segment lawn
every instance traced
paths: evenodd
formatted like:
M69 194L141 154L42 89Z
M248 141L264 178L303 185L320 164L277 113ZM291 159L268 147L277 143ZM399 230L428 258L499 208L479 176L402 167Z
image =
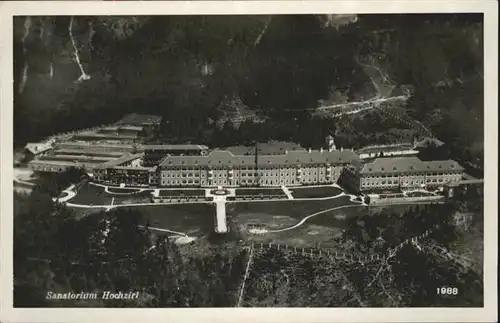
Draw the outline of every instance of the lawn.
M77 195L73 198L68 201L68 202L76 204L95 205L110 205L112 201L114 205L118 204L151 203L151 190L142 191L142 192L134 194L120 194L106 193L103 187L92 185L87 183L77 190Z
M192 190L184 190L181 189L177 190L159 190L160 196L173 196L177 197L188 196L205 196L205 190L198 189Z
M429 192L409 192L405 194L407 195L405 196L412 197L423 197L430 196L434 196L436 195Z
M341 193L342 191L340 188L329 186L325 187L315 187L293 188L288 189L291 191L294 198L319 198L335 196Z
M320 211L343 205L354 205L347 196L330 200L310 201L260 202L228 204L228 212L245 240L261 243L280 243L301 246L311 246L336 247L338 243L335 239L341 235L350 218L359 217L365 214L377 213L383 211L398 214L405 212L412 206L402 205L377 207L355 206L331 211L311 217L299 227L286 231L262 234L249 233L248 229L257 229L278 230L294 226L307 216Z
M139 192L139 189L133 188L122 188L112 187L108 187L108 192L113 193L130 193Z
M259 213L271 216L276 215L285 215L296 219L300 219L313 213L326 209L353 203L349 201L349 196L343 196L338 198L326 200L300 201L287 200L274 202L245 202L228 204L227 208L237 216L241 213Z
M241 188L243 189L236 189L236 196L250 195L254 196L265 195L267 196L272 195L279 195L286 196L282 189L272 188L267 189L263 188L247 189Z
M139 210L151 227L155 227L165 229L181 232L191 235L199 236L207 234L214 230L214 222L215 210L213 206L205 204L192 204L188 205L159 205L137 206L126 207L131 210Z
M257 242L263 242L284 243L298 245L334 244L334 238L340 235L344 225L345 217L335 218L335 215L345 210L334 211L324 216L318 215L321 220L317 220L313 217L309 219L302 225L294 229L286 231L274 233L269 233L261 235L249 233L248 229L257 229L278 230L291 227L295 225L302 219L307 216L320 211L339 206L354 204L349 201L349 196L344 196L336 199L316 201L297 201L289 200L281 202L261 202L228 204L227 210L233 221L242 234L244 239ZM354 207L351 209L359 209L359 207Z
M104 192L104 188L99 186L92 185L88 183L83 184L77 191L77 195L68 201L68 202L76 204L95 205L110 205L112 200L112 196Z
M151 203L151 197L150 193L146 193L148 194L140 194L142 195L137 194L131 195L117 196L113 196L113 204L115 205L128 204L147 203Z

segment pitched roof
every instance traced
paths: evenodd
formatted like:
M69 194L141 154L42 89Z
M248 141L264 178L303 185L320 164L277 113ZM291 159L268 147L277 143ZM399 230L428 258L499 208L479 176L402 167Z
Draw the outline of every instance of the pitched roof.
M295 143L280 141L273 142L268 142L258 143L258 151L260 155L279 155L283 154L287 151L306 151L301 146ZM236 155L255 155L255 146L231 146L224 149Z
M79 155L77 156L85 155L94 156L92 155L101 156L110 156L115 157L117 158L122 156L126 153L122 152L110 151L97 151L89 149L90 148L85 149L81 149L61 148L57 148L53 150L53 153L59 155Z
M440 171L463 170L463 167L459 165L456 161L451 160L437 161L423 161L416 157L393 157L389 158L378 158L373 161L362 166L360 172L362 174L389 174L405 172L424 172L431 171L433 172Z
M128 134L114 133L107 133L87 132L82 132L80 133L76 134L75 133L74 138L78 139L79 138L85 138L106 139L110 139L114 140L119 139L134 139L138 137L137 133L133 135Z
M411 144L401 144L397 145L390 145L372 146L364 147L356 151L357 154L365 154L377 152L385 152L402 151L406 151L413 150L413 145Z
M206 150L210 149L208 147L204 145L188 144L179 145L159 144L151 144L147 145L142 145L143 150L173 150L171 151L178 150L176 151L182 150L186 150L184 151L190 150L197 151L202 150Z
M100 165L100 162L92 161L77 162L64 160L33 160L27 163L32 167L34 166L43 167L59 167L57 166L66 167L74 167L78 168L83 166L88 167L96 167Z
M301 165L329 163L333 164L350 163L358 158L352 150L337 150L332 152L326 151L313 151L309 152L305 151L290 151L284 154L276 155L258 155L258 165L292 165L301 164ZM251 166L255 165L255 156L251 155L235 155L229 151L221 150L216 150L205 156L168 156L161 162L160 166L164 167L169 166L230 166L234 165L245 166Z
M72 161L70 162L78 161L87 162L85 161L92 162L105 162L113 160L117 158L118 157L102 156L97 156L79 155L81 156L75 155L63 155L55 154L53 155L46 155L39 158L39 160L53 160Z
M44 142L42 143L27 143L25 147L25 149L35 155L46 151L52 148L52 144L49 142Z
M140 158L143 154L141 153L134 154L130 153L118 158L114 159L106 162L100 165L99 164L99 168L109 168L119 166L127 162Z

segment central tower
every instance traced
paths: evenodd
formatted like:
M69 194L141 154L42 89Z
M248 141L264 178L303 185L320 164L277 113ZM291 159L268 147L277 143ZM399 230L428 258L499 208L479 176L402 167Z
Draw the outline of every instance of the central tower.
M328 135L326 138L326 144L328 148L328 151L331 152L337 149L336 148L336 147L333 136L332 135Z

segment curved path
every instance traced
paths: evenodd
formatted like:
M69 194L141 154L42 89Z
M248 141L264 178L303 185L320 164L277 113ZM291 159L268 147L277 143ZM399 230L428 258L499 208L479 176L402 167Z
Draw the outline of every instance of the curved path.
M89 184L95 186L99 187L103 187L105 192L112 195L132 195L140 193L149 189L139 188L125 188L109 186L92 182L89 182ZM131 190L135 190L132 192L115 192L109 191L110 187L112 190L113 188L120 189Z
M16 178L14 178L14 182L28 186L32 187L36 186L36 184L29 182Z
M355 201L356 196L354 195L350 195L343 193L340 194L335 197L346 196L350 196L350 202L356 203L358 204L354 204L339 206L323 210L312 214L307 216L302 219L296 224L290 227L284 228L283 229L271 230L266 231L265 233L275 233L287 231L297 228L302 225L309 219L315 216L323 214L331 211L352 207L366 206L368 205L363 202Z
M105 208L109 209L123 207L144 206L150 206L159 205L157 206L166 205L191 204L203 204L211 203L213 202L201 201L189 201L191 202L171 203L141 203L119 204L113 204L95 205L75 204L69 202L65 204L70 207L83 208Z
M107 193L113 195L132 195L140 193L145 191L147 189L137 189L136 191L130 192L113 192L109 191L109 187L106 186L104 190Z
M71 185L71 186L62 191L62 192L67 194L66 196L58 198L53 198L53 201L56 202L63 203L73 198L77 193L73 190L75 186L76 185Z
M172 233L178 235L186 237L188 237L189 236L185 233L175 231L161 228L148 226L139 225L138 227L150 229L149 230L164 232Z

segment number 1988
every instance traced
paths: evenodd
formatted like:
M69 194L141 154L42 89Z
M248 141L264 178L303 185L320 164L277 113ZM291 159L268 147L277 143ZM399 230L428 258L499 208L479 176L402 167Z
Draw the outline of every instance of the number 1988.
M437 293L437 295L457 295L458 293L458 288L454 287L438 287L436 291Z

